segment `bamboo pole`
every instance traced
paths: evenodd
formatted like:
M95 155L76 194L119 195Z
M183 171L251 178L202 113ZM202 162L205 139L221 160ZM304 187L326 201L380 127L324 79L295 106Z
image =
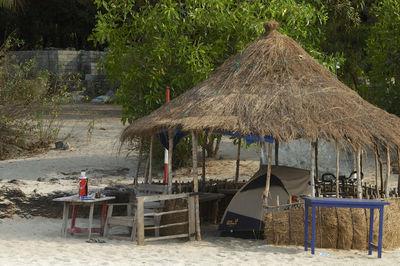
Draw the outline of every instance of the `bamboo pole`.
M356 163L357 171L357 197L358 199L362 199L362 192L361 175L361 150L359 146L357 149Z
M237 156L236 165L235 182L236 183L238 182L239 176L240 159L241 142L241 138L239 138L238 145Z
M387 145L386 150L387 166L386 170L387 170L386 174L385 183L385 197L388 198L389 198L389 185L391 174L391 162L390 153L390 149L389 145Z
M315 144L315 178L317 179L319 178L318 163L318 139L316 139Z
M172 130L169 130L169 135L168 133L169 139L168 156L168 194L172 194L172 165L173 147L173 143L174 135Z
M194 192L198 192L198 170L197 163L198 165L197 150L198 145L197 142L197 136L194 131L191 132L192 138L192 149L193 169L193 190ZM196 240L201 240L200 222L199 205L199 196L200 195L196 194L194 199L195 201L195 220L196 236Z
M336 140L336 146L335 144L336 152L336 197L339 198L339 169L340 155L339 150L338 143Z
M265 189L263 197L264 199L264 207L267 207L268 205L268 201L270 186L271 172L272 154L272 143L268 143L268 148L267 167L267 172Z
M398 167L398 180L397 189L397 193L400 194L400 148L398 147L397 146L397 151Z
M279 164L279 141L277 140L275 140L275 165L278 166Z
M204 141L202 147L202 190L204 189L205 183L205 178L206 172L205 173L206 156L206 151L205 149L208 137L208 133L206 133L205 136Z
M143 140L142 136L140 139L139 146L139 152L137 166L136 172L134 180L134 185L138 185L138 181L139 171L141 165L142 157Z
M154 136L152 135L150 139L150 143L149 160L149 174L148 183L151 184L152 182L152 162L153 152L153 148Z
M378 184L378 166L379 168L378 161L378 156L376 150L376 146L374 151L375 157L375 184L376 196L379 200L380 196Z
M266 149L265 142L263 137L261 137L260 140L260 167L261 165L265 165L267 164L266 159L265 152L266 154Z
M384 187L383 172L383 164L381 156L379 147L376 148L377 154L379 165L380 182L380 193L381 195L379 196L382 196L384 191Z
M312 142L311 145L311 154L310 163L311 161L310 177L311 195L311 197L315 197L315 179L314 181L315 175L315 142Z

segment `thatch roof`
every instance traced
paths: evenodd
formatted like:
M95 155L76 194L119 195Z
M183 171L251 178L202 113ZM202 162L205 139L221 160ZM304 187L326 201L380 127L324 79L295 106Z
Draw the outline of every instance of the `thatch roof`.
M317 138L344 143L371 147L375 144L388 144L392 146L400 144L400 119L373 105L364 100L354 91L342 83L325 68L313 59L297 42L277 31L278 22L265 22L266 34L253 42L244 50L227 60L207 79L185 93L165 104L147 116L136 120L122 132L121 138L123 142L137 136L151 135L166 129L179 127L183 130L202 131L206 129L228 131L243 135L272 136L278 140L284 142L303 137L311 141Z

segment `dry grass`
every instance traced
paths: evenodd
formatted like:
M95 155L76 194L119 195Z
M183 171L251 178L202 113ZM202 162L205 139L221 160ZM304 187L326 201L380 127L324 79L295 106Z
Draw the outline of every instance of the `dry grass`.
M210 77L190 90L169 102L147 116L135 121L125 129L121 136L122 143L137 136L148 136L167 129L177 128L200 132L206 129L228 131L244 135L272 136L283 143L300 137L311 141L320 138L329 141L335 140L347 147L374 147L374 143L381 145L389 144L393 147L400 144L400 119L376 107L362 99L358 94L339 81L324 67L317 62L295 41L277 31L277 22L265 23L266 34L250 44L246 49L225 61Z

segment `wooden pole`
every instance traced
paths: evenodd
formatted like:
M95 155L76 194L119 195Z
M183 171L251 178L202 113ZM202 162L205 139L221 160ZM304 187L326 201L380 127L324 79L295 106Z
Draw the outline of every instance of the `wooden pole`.
M236 165L235 182L236 183L238 182L239 176L240 159L241 142L241 138L239 138L238 145L237 156Z
M390 153L390 149L389 145L387 145L386 150L387 166L386 170L387 170L385 181L385 197L388 198L389 198L389 185L391 174L391 162Z
M197 163L198 165L197 150L198 145L197 142L197 136L194 131L191 132L192 138L192 149L193 169L193 190L194 192L198 192L198 170ZM194 199L195 203L195 216L196 240L201 240L200 222L199 205L199 195L196 194Z
M315 178L317 179L319 178L318 163L318 139L316 139L315 144Z
M150 139L150 143L149 160L149 174L148 183L151 184L152 182L152 162L153 152L153 148L154 136L152 135Z
M268 148L267 167L267 172L265 189L263 197L264 199L264 207L267 207L268 205L268 200L270 187L271 173L272 154L272 143L268 143Z
M139 170L141 165L142 157L143 140L142 136L141 138L140 136L139 148L139 152L137 166L136 172L134 180L134 185L138 185L138 180Z
M204 189L205 185L205 178L206 172L205 173L206 156L206 149L205 149L208 137L208 133L205 133L205 136L204 141L202 147L202 189Z
M336 197L339 198L339 169L340 155L339 150L338 143L336 140L336 147L335 145L336 149Z
M279 164L279 141L277 140L275 140L275 165L278 166Z
M315 175L315 142L312 142L311 145L311 154L310 163L311 161L310 177L311 195L311 197L315 197L315 179L314 181Z
M174 134L172 130L169 130L169 139L168 156L168 194L172 194L172 164L173 148L173 144Z
M378 156L376 150L376 146L374 151L375 157L375 182L376 187L375 188L376 192L376 196L379 200L380 196L378 184L378 166L379 168L378 161Z
M359 146L357 149L356 163L357 171L357 197L358 199L362 199L362 192L361 175L361 150Z
M398 167L398 180L397 189L397 193L400 194L400 148L398 147L397 146L397 151Z

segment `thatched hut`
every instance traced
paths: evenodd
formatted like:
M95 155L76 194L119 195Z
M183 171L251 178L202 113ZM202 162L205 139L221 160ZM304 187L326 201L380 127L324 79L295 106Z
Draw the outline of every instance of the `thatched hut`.
M272 136L275 141L286 142L301 138L308 140L315 150L315 142L319 139L336 142L340 147L349 147L357 153L357 167L360 174L360 151L367 148L376 149L382 147L388 151L396 149L400 146L400 119L362 99L357 93L342 83L323 66L316 61L294 40L278 31L279 23L273 21L264 23L266 33L256 40L249 44L247 48L227 60L208 78L190 90L160 107L149 115L136 120L122 132L121 141L124 142L138 136L144 137L167 131L172 135L176 130L189 131L193 134L208 131L229 132L243 136L261 136L260 141L264 142L264 136ZM314 149L311 151L311 185L314 181ZM271 161L272 143L269 143L268 164L270 169ZM265 196L268 196L268 174ZM195 179L197 174L195 169Z

